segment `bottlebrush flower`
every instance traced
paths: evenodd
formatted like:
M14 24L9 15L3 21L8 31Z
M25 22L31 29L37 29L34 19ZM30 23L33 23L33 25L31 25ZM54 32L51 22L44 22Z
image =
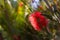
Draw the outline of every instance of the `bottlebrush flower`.
M35 30L40 31L42 28L47 26L48 22L48 20L40 13L42 12L35 11L35 12L29 15L29 17L28 17L31 24Z

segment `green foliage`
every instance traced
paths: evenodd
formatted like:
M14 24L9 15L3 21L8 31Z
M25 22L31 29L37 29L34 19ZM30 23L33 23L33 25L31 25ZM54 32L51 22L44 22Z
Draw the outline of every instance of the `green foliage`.
M56 28L60 26L59 21L56 20L55 19L54 20L52 16L54 16L54 12L53 15L52 15L52 13L50 12L50 10L48 10L48 8L46 8L46 10L41 10L39 9L39 11L40 11L43 13L42 15L44 15L44 16L49 19L49 24L48 24L48 27L50 31L48 32L48 31L45 30L42 30L41 32L40 31L37 31L32 28L32 26L29 21L29 22L28 17L30 13L32 13L32 10L30 4L29 4L31 1L28 1L28 0L17 0L17 1L13 1L13 0L0 0L0 31L1 31L2 35L3 36L4 40L6 39L6 40L13 40L14 39L13 36L15 34L15 35L19 35L21 37L21 40L49 40L54 37L55 35L52 34L55 33L56 34L56 32L58 28ZM23 4L24 6L23 7L20 7L20 10L18 14L18 7L19 7L19 4L20 2L23 2ZM25 17L25 10L27 10L28 13L28 15ZM25 8L26 5L28 7L28 9ZM55 32L52 31L56 30ZM56 13L55 15L57 15ZM9 2L11 2L9 3ZM44 5L42 4L44 6ZM49 33L49 32L51 32ZM58 10L58 9L57 9ZM58 25L59 25L59 26Z

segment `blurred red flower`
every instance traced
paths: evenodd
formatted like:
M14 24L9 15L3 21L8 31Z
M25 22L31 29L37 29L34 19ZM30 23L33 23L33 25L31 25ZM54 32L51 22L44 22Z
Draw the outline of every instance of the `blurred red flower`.
M34 12L33 13L29 15L29 20L34 29L40 31L42 28L47 26L48 22L47 18L44 17L46 16L43 16L41 12L36 11Z

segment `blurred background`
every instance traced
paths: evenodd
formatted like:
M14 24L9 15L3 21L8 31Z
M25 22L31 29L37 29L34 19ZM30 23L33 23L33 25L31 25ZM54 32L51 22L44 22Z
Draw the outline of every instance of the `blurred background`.
M60 0L0 0L0 40L60 40Z

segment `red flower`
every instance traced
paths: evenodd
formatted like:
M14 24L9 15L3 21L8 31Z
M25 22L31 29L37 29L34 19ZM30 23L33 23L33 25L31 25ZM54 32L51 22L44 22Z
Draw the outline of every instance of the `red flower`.
M42 16L40 12L36 11L30 15L29 16L29 20L34 29L39 31L40 30L44 27L46 27L48 23L48 21L43 15Z

